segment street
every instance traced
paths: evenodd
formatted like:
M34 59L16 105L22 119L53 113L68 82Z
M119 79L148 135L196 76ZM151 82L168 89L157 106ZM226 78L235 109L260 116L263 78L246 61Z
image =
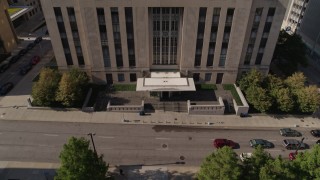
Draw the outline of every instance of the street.
M4 161L17 161L46 162L59 163L58 157L64 143L72 136L90 138L87 134L91 132L97 134L93 137L95 143L97 152L105 155L104 160L112 165L161 165L172 164L178 162L185 162L185 166L199 166L204 158L215 149L212 144L213 140L217 138L225 138L230 139L240 144L240 149L235 150L238 154L244 152L252 152L253 149L249 146L249 140L255 138L262 138L271 141L276 147L267 150L273 156L281 155L287 159L289 152L281 145L281 141L286 138L281 136L277 128L262 129L258 130L206 128L196 127L163 126L141 125L105 124L77 123L56 122L9 121L0 121L0 158ZM317 139L311 136L310 129L302 128L297 128L303 135L306 138L304 142L312 146ZM292 138L300 140L302 138Z

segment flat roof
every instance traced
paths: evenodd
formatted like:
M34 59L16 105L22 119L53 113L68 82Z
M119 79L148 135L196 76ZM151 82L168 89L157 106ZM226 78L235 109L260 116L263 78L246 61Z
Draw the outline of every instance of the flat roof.
M151 78L180 78L181 76L180 77L180 72L151 72Z
M177 78L171 77L173 78L138 78L137 82L136 91L196 91L196 90L193 78Z
M8 8L19 8L22 10L17 11L11 15L10 16L11 21L13 21L27 13L33 9L33 7L31 6L11 6Z

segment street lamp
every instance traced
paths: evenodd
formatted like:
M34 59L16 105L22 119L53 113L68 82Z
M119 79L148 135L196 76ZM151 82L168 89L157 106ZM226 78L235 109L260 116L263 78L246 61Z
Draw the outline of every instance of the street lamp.
M94 142L93 137L95 134L96 133L88 133L87 135L91 137L92 145L93 143L94 153L96 154L97 156L97 154Z

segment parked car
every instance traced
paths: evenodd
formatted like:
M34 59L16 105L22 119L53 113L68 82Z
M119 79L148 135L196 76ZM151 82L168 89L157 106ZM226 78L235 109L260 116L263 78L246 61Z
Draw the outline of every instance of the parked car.
M0 95L6 95L14 86L15 85L11 82L8 82L4 84L0 87Z
M10 62L6 60L7 61L3 61L0 65L0 73L2 73L6 71L10 66Z
M283 140L283 143L282 143L285 148L289 150L304 149L308 148L306 147L308 146L304 143L299 144L301 143L298 140L294 139L287 139ZM299 146L300 144L300 148Z
M33 49L36 44L33 42L31 43L29 43L27 47L28 51L29 50Z
M310 133L315 137L320 137L320 130L318 129L314 130L311 130Z
M221 148L225 146L228 146L232 148L236 148L237 147L237 143L233 142L232 140L222 139L215 139L213 143L214 147L217 148Z
M21 49L18 54L20 56L21 56L25 55L28 51L28 49Z
M295 137L299 137L303 135L302 134L296 130L294 130L290 128L282 128L284 129L280 129L280 134L283 136Z
M15 63L19 60L21 56L17 55L12 56L9 60L10 64L14 64Z
M250 159L252 157L252 153L241 153L240 156L240 160L243 162L246 160Z
M42 41L42 37L40 36L41 37L37 37L34 42L34 43L38 44L39 43Z
M260 145L261 146L264 148L270 148L274 147L273 143L270 142L266 140L262 139L253 139L249 141L251 147L255 147L254 148Z
M35 65L40 61L40 57L38 56L33 56L33 58L32 58L30 63L33 65Z
M28 63L26 64L21 67L20 68L20 73L21 75L25 75L26 73L32 69L32 64L30 63Z

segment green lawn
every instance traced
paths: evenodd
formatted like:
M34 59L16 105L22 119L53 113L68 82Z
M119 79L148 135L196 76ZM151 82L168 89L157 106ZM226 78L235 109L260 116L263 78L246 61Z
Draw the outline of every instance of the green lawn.
M7 9L10 16L18 12L24 8L9 8Z
M197 84L196 87L197 90L217 90L217 88L215 84Z
M117 91L136 91L136 84L114 84L113 87L114 85L114 90Z
M238 106L242 106L243 105L239 96L233 84L223 84L223 86L224 90L228 90L232 92L231 93L236 102Z

